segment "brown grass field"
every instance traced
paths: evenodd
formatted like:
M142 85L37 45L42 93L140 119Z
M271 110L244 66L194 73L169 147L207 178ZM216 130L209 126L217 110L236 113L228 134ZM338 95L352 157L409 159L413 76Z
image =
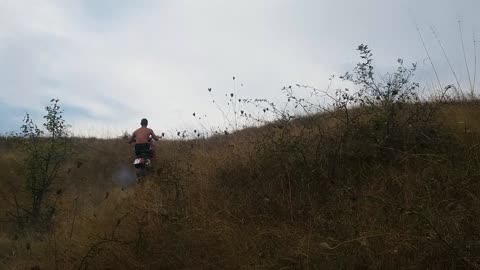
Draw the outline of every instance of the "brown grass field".
M337 112L247 129L228 135L195 140L164 140L158 143L154 171L139 185L131 178L133 153L131 146L121 139L77 138L73 140L73 152L48 198L48 204L53 213L45 228L19 228L9 215L17 203L28 204L28 197L23 193L22 154L8 138L0 140L0 269L480 269L480 101L461 101L434 105L422 103L421 108L434 112L428 122L416 121L416 116L425 112L403 107L387 135L378 133L378 123L361 114L361 109L351 112L358 120L345 124Z

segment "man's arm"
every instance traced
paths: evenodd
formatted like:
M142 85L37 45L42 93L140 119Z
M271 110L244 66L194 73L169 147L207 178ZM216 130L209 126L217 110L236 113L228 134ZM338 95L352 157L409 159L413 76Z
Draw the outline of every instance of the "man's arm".
M134 131L132 134L132 135L128 141L129 144L133 143L135 141L136 135Z
M159 137L154 133L152 129L150 129L150 134L155 141L158 141L159 139Z

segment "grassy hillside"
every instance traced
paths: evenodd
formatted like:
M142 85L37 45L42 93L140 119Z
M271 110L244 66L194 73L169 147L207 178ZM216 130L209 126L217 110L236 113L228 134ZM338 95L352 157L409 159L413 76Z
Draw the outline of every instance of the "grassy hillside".
M2 213L0 227L0 268L11 269L474 269L480 268L480 123L480 101L464 101L399 106L391 125L386 125L380 113L364 108L349 110L348 121L342 110L289 121L281 121L259 128L246 129L230 135L197 140L161 141L158 145L154 173L140 185L131 179L132 148L123 140L73 139L74 151L48 199L53 214L45 228L18 228L8 214L15 209L15 204L29 201L22 192L22 156L11 141L2 138L0 145L0 209Z

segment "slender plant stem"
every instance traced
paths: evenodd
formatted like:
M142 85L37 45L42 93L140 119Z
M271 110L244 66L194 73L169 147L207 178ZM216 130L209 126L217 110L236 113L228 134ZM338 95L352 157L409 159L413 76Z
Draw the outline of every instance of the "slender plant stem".
M432 59L424 41L423 37L418 26L419 25L415 23L416 29L423 46L424 49L427 55L429 61L431 65L435 75L441 91L443 88L441 82L439 78L439 76L434 64L433 63Z
M431 27L432 34L433 34L438 43L441 48L445 58L452 73L456 81L459 91L463 93L459 80L451 64L451 63L442 43L433 27Z
M470 84L471 96L473 96L473 86L469 69L468 62L467 62L465 49L463 37L463 33L460 19L458 22L460 34L461 43L462 47L463 55L466 68L469 81Z
M476 43L477 43L476 39L475 32L473 32L473 36L474 54L474 70L473 87L473 91L475 91L476 85L477 66L477 52Z

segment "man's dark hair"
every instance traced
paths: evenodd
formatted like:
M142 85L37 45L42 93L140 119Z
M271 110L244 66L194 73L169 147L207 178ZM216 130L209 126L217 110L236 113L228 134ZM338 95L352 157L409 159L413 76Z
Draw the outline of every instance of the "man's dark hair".
M145 128L148 124L148 120L144 118L141 120L141 126L145 126Z

